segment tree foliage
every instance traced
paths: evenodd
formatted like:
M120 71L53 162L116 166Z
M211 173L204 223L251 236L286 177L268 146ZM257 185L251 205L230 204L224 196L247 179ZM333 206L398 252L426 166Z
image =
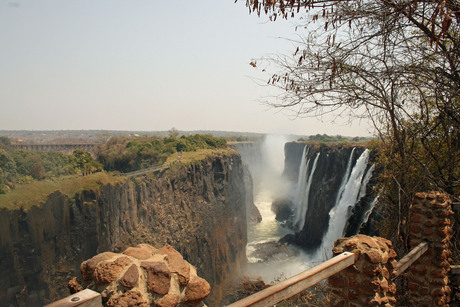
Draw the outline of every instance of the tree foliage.
M217 138L210 135L201 135L181 136L179 139L175 133L163 139L159 138L137 137L115 137L111 139L105 144L100 147L98 154L98 159L107 170L124 172L128 172L163 164L170 155L176 152L195 151L199 149L216 148L222 148L227 146L226 140L222 138Z
M17 184L29 183L38 180L53 178L65 175L84 174L101 171L102 167L99 162L95 161L88 152L77 150L71 155L53 151L48 152L19 150L11 151L10 144L9 139L3 138L0 142L4 147L9 149L10 151L0 148L0 194L8 193Z

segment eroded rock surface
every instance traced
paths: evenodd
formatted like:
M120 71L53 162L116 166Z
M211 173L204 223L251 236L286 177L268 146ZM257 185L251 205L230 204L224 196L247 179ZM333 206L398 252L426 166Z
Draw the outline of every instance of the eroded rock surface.
M211 293L211 287L207 281L197 276L196 268L183 259L182 255L169 245L156 249L146 244L140 244L135 247L127 248L122 254L112 253L104 253L103 256L97 255L81 264L81 271L84 278L83 285L102 294L104 306L157 306L172 307L182 305L204 306L203 300ZM68 284L75 288L76 280L72 279Z

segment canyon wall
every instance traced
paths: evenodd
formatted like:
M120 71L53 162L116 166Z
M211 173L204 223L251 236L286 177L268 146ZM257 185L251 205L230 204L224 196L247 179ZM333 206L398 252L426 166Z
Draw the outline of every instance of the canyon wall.
M240 155L228 154L199 161L192 164L140 177L128 179L122 184L102 186L98 191L85 191L70 199L57 191L49 196L43 204L38 204L26 212L21 210L0 210L0 301L13 306L39 306L68 294L66 284L71 277L78 276L80 263L103 251L120 251L140 243L148 243L158 248L167 243L179 251L187 261L197 267L197 273L211 284L212 290L207 301L209 305L217 306L228 283L239 275L246 260L245 250L247 238L246 221L246 201L251 190L246 191L242 161Z
M328 229L329 221L330 218L329 213L336 203L338 193L352 153L351 160L351 168L355 164L357 160L364 151L365 147L357 147L353 150L352 146L311 146L307 153L307 160L310 159L310 170L315 158L319 154L312 180L308 197L308 211L306 212L305 223L301 230L291 235L287 235L281 241L297 244L309 250L314 250L321 246L323 238ZM288 180L296 183L299 173L299 168L306 143L296 142L290 142L285 144L285 166L283 175ZM369 207L369 203L372 198L371 188L369 186L367 196L361 200L353 210L350 220L351 222L346 225L346 235L352 235L358 232L365 210ZM367 169L371 166L370 162Z

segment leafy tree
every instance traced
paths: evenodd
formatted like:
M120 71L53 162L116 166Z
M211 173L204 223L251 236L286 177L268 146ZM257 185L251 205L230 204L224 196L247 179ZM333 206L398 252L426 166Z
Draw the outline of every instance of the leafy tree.
M214 148L222 148L227 146L226 140L222 138L217 138L210 135L202 135L196 134L196 135L176 137L176 135L172 135L163 139L157 138L135 138L121 137L113 138L99 148L98 159L103 165L106 170L117 170L123 172L128 172L161 164L165 162L168 156L178 151L194 151L199 149Z
M7 150L9 150L11 145L11 142L9 138L4 136L0 136L0 148Z
M72 155L74 156L76 165L79 170L84 174L98 172L102 170L102 165L98 162L94 160L89 152L87 152L79 150L75 150Z
M177 138L179 135L179 131L174 127L172 128L168 131L168 133L169 137L173 137Z
M17 175L15 162L11 156L3 149L0 149L0 195L8 192L16 179Z

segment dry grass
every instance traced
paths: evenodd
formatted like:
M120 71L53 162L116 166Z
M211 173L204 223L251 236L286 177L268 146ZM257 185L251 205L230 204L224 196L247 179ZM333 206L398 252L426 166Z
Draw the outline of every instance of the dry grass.
M166 165L173 164L185 165L205 159L209 157L222 156L226 156L232 154L237 154L237 152L230 148L220 148L218 149L201 149L196 151L188 152L182 152L182 156L180 162L178 162L179 153L175 153L169 156L165 163Z
M125 181L126 178L117 176L113 176L106 173L97 173L86 176L71 176L61 177L54 180L45 180L18 186L9 193L0 195L0 208L15 209L22 208L27 211L33 206L43 203L49 195L58 190L69 197L73 197L76 194L84 190L96 190L100 187L107 184L113 184Z

